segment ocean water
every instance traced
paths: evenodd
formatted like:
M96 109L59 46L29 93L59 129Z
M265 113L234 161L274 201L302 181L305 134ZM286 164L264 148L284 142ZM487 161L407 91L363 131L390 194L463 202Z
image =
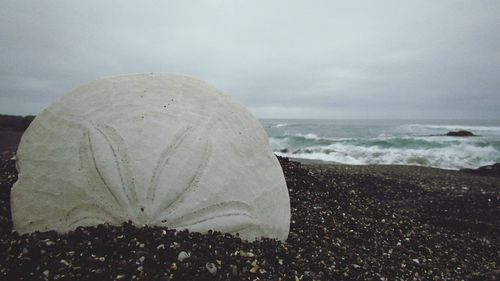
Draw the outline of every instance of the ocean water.
M276 154L289 157L320 160L346 164L360 165L365 164L388 164L415 165L455 170L466 168L475 168L500 162L500 121L458 121L422 120L418 121L382 120L310 120L288 119L260 119L262 124L268 134L271 147ZM452 137L444 136L448 131L467 130L478 136L472 137Z

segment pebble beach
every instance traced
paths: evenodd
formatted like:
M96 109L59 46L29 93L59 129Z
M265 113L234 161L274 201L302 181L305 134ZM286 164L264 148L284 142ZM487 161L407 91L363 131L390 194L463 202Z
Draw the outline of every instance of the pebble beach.
M125 222L122 226L102 225L77 229L67 234L48 232L19 235L13 228L10 211L10 190L17 177L14 155L20 134L2 131L0 158L0 280L295 280L498 280L500 276L500 178L424 167L387 165L370 165L360 166L302 163L279 157L289 191L291 207L291 221L289 238L284 242L268 239L252 242L242 241L239 237L217 232L202 234L149 226L137 227Z

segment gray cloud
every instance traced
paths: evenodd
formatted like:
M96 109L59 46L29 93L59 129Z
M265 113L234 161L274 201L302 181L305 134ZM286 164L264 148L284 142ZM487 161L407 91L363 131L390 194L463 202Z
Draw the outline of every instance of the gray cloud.
M125 73L152 72L180 73L200 78L229 93L249 108L257 117L330 118L500 118L500 16L500 2L494 1L232 1L117 1L92 1L74 2L59 0L55 1L7 1L0 12L0 113L34 114L76 86L101 77Z

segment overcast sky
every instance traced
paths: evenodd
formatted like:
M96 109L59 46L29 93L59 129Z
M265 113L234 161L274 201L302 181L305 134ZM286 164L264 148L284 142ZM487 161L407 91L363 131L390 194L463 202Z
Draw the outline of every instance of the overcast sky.
M79 85L101 77L127 73L160 72L184 74L202 79L236 98L259 118L391 118L500 119L500 1L461 0L371 1L234 1L144 1L41 1L3 0L0 11L0 114L35 114L55 100Z

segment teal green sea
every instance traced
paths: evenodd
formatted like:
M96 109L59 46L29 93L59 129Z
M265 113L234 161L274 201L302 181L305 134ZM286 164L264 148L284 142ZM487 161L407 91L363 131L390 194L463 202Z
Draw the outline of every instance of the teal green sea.
M321 160L345 164L394 164L426 166L447 169L477 168L482 166L500 162L500 121L466 120L454 121L444 120L328 120L260 119L262 124L267 132L271 146L276 154L289 157ZM455 137L443 136L449 131L465 130L475 133L475 137Z

